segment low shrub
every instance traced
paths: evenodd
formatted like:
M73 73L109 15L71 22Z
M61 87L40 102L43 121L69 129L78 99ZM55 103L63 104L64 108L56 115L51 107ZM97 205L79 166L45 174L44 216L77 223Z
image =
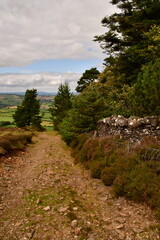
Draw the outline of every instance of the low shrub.
M70 146L72 147L72 156L74 157L75 161L75 163L80 162L84 162L88 160L86 158L87 148L85 152L85 144L87 141L91 136L91 134L89 133L84 133L82 134L81 134L76 138L73 140ZM83 147L83 151L82 149Z
M14 150L19 150L24 148L27 144L32 142L32 139L33 133L28 131L20 130L15 128L14 130L12 129L10 130L6 129L6 131L2 131L0 138L0 155L4 155Z
M160 204L160 177L145 163L141 162L141 164L136 165L133 169L119 174L114 181L113 186L114 192L117 197L121 196L125 196L130 199L137 202L146 202L148 205L157 210L157 215L160 219L160 212L159 208Z
M115 168L113 167L106 167L102 170L101 175L101 179L103 183L107 186L111 186L113 183L116 177L117 173Z
M159 142L153 137L146 137L139 143L137 143L131 147L133 147L129 153L127 146L128 146L127 142L123 142L119 139L115 140L110 138L95 138L87 136L82 134L79 139L74 145L75 147L73 151L77 161L83 163L83 165L91 171L91 176L94 178L101 178L102 182L107 186L113 185L114 192L117 197L121 196L125 196L128 198L138 202L146 202L150 206L155 209L157 209L157 215L160 219L160 176L156 173L159 173L160 166L159 162L156 162L152 159L148 159L148 161L143 161L142 154L146 154L146 149L151 148L160 149Z
M91 171L91 176L94 178L100 179L101 177L101 173L105 167L106 165L105 161L101 160L103 161L93 161L89 163L89 167Z
M91 132L89 133L84 133L77 136L77 138L76 138L71 142L70 147L73 149L77 148L75 149L80 150L81 150L81 149L86 141L91 137L92 137L92 133Z
M112 167L114 167L119 175L122 174L128 173L129 172L133 169L139 164L141 163L141 162L138 155L136 154L129 154L122 151L124 150L115 150L115 156L117 156L117 157L113 163L112 161Z
M160 218L160 207L158 207L156 211L156 216L159 220Z
M125 172L124 174L118 175L117 176L114 181L113 184L113 189L116 197L121 197L126 195L125 188L126 185L128 181L127 176L127 175Z
M153 205L152 200L152 198L153 200L155 193L156 195L160 188L160 181L159 183L160 178L144 163L141 164L135 167L128 175L128 179L127 183L125 187L125 191L127 196L128 197L135 201L143 202L144 201L150 204L151 205ZM160 200L159 198L159 202L160 204Z

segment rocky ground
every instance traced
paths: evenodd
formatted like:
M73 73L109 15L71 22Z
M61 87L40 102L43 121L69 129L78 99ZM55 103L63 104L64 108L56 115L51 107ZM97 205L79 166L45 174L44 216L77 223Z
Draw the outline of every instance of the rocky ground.
M100 180L91 179L89 172L79 165L75 165L69 149L56 133L50 132L40 133L40 134L33 139L34 143L29 146L26 151L0 160L0 240L68 240L118 240L122 239L129 240L155 240L160 239L160 227L151 209L144 205L134 203L123 198L114 198L111 188L105 187Z

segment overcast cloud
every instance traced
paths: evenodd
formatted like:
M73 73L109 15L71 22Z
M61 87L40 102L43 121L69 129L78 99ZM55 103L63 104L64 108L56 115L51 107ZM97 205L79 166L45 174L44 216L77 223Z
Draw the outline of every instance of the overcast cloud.
M110 14L112 6L113 5L106 3L110 1L99 0L101 1L93 0L46 0L0 0L0 46L1 66L17 66L29 63L33 60L40 59L50 59L48 58L57 59L68 58L76 59L97 58L101 51L97 48L97 44L92 42L94 35L102 33L101 20L106 14Z
M24 92L24 89L29 89L34 88L38 90L38 91L54 93L57 92L58 86L62 83L68 82L72 90L74 90L76 86L76 82L77 82L81 75L79 74L74 73L70 72L64 73L49 73L43 72L45 73L29 74L1 74L0 81L0 86L1 92L5 92L4 93L8 92L8 88L11 92Z
M34 60L53 59L102 59L103 56L98 44L92 41L94 36L103 33L103 29L101 25L101 19L106 15L113 13L113 7L109 2L109 0L58 0L0 0L0 67L14 67L23 66L29 64Z

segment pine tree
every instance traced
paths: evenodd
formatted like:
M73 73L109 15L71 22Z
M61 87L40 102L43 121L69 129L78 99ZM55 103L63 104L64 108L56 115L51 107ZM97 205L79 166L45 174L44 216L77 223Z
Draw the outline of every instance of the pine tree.
M105 60L108 67L108 65L112 66L111 70L116 76L120 74L123 75L123 82L125 78L125 83L130 84L136 79L140 70L143 65L148 63L148 59L141 55L142 50L144 53L147 49L147 38L144 33L149 31L153 25L160 25L160 0L112 0L111 3L117 6L121 11L103 19L101 24L109 30L105 34L98 36L96 36L94 40L100 42L102 49L106 52L108 56Z
M79 85L76 87L76 91L78 92L82 92L86 87L90 85L90 83L91 83L97 80L100 73L97 69L98 68L91 68L90 70L86 70L83 74L82 76L77 83Z
M38 127L38 129L41 125L41 116L39 115L40 113L40 102L41 101L37 100L37 90L35 89L31 89L33 90L26 90L26 92L23 100L21 106L18 106L16 111L14 115L13 114L13 118L18 128L19 127L31 126Z
M59 86L57 95L55 96L53 105L50 109L50 111L52 116L51 120L52 119L54 127L55 130L59 130L59 127L64 118L67 114L68 110L70 109L72 105L71 100L72 94L69 86L68 83L64 83L66 84L62 84Z

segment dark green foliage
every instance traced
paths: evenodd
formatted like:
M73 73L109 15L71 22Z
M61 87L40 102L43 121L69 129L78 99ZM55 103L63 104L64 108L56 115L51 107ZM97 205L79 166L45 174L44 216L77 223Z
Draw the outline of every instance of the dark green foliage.
M13 124L9 121L0 121L0 127L2 127L7 126Z
M153 116L154 115L160 115L160 106L159 102L160 96L160 60L158 57L154 62L150 62L145 66L143 66L142 70L139 74L136 82L132 86L124 85L120 88L110 84L109 82L104 85L111 90L106 97L107 115L122 115L126 117L135 116L143 117L149 115Z
M100 179L101 177L101 173L102 175L103 170L105 167L106 166L105 161L101 160L103 161L93 161L89 163L90 168L91 172L91 176L94 178Z
M74 125L74 111L72 110L68 112L67 113L68 116L65 118L63 120L61 124L60 130L60 134L61 134L64 141L69 145L71 144L74 139L76 142L77 133L76 129Z
M100 82L104 84L108 91L108 93L106 96L106 109L107 115L122 115L127 117L134 116L159 115L160 112L159 107L159 101L160 97L159 91L160 87L160 76L159 72L160 66L159 60L160 56L160 27L156 25L153 25L148 32L144 32L143 35L145 39L146 44L146 48L142 48L138 50L137 56L144 59L144 63L140 67L138 71L133 64L134 76L129 69L129 76L128 78L124 70L123 74L119 69L120 65L120 61L118 56L110 57L111 63L107 65L103 72L100 74L99 78ZM125 62L121 62L122 66L120 66L124 68ZM130 83L130 77L134 79Z
M136 96L131 97L131 87L130 87L127 85L123 85L123 87L119 88L114 87L110 89L110 92L107 97L108 106L107 109L109 115L122 115L125 117L129 117L135 115L134 113L133 106L133 97L135 100Z
M23 127L30 126L30 125L34 127L39 128L41 127L41 116L39 115L40 111L40 104L39 100L35 99L37 98L37 90L35 89L31 89L33 90L26 90L26 92L23 100L21 106L18 106L16 112L15 110L15 115L14 113L13 118L15 122L17 127Z
M113 183L113 187L114 191L116 197L121 197L126 195L125 189L125 185L126 186L128 181L126 172L122 173L122 174L117 176L114 181Z
M152 1L148 0L140 1L130 0L132 1L124 0L119 1L111 1L111 3L116 5L121 11L103 19L102 22L103 26L107 27L108 30L105 34L95 37L95 40L101 43L101 47L107 52L108 56L106 59L106 64L113 66L112 70L116 76L117 72L125 77L125 83L130 84L136 79L139 72L142 66L143 65L150 61L148 58L144 57L144 52L148 52L148 46L147 37L143 34L150 30L153 25L160 25L160 14L159 16L160 8L160 4L159 0L154 0Z
M101 172L101 178L103 183L107 186L111 186L113 183L116 177L117 173L116 174L116 169L113 167L105 167Z
M92 131L96 129L97 121L102 118L106 115L105 111L106 107L105 103L106 89L101 83L93 83L79 95L74 97L72 100L72 109L68 112L67 116L63 121L61 125L60 133L61 133L64 140L68 143L69 143L76 138L79 134Z
M160 60L159 58L154 62L150 63L144 67L142 73L140 73L137 81L133 86L131 91L130 92L130 96L132 100L133 112L137 115L141 116L150 115L160 115Z
M72 105L71 100L72 94L69 87L68 83L64 83L66 84L61 84L58 89L58 92L54 99L54 102L50 110L52 116L51 120L52 119L55 131L56 130L60 130L60 126L63 120L67 115L69 109L71 109Z
M159 202L154 203L154 199L157 194L160 196L160 181L159 183L160 178L145 164L141 164L137 166L129 173L128 174L127 179L127 183L124 189L126 189L125 190L127 197L128 197L136 201L143 202L145 201L146 202L152 206L156 208L155 203L158 207L160 203L160 197L158 201Z
M91 68L90 70L86 70L83 74L82 76L77 83L79 85L76 87L76 91L78 92L82 92L86 87L90 85L90 83L95 82L95 80L97 80L100 73L97 69L98 68Z

